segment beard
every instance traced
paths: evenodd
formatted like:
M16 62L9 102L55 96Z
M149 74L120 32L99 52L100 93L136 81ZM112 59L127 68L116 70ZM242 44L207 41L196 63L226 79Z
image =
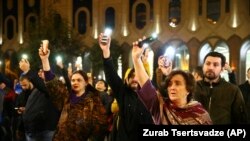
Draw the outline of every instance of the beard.
M137 82L133 82L129 84L129 86L132 90L136 91L134 90L137 90L138 86L138 83Z
M207 78L209 80L216 80L214 79L218 78L218 75L217 77L215 73L211 71L207 71L204 76L206 77L204 78Z

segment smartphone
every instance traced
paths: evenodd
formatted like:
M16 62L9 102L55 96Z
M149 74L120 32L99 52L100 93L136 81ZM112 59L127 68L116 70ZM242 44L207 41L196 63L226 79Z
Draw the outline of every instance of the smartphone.
M101 40L101 44L106 45L108 41L108 36L107 35L103 35Z
M170 66L172 61L171 60L169 57L165 56L163 56L163 62L164 62L163 66L165 67L169 67Z
M172 60L167 56L165 55L163 55L159 57L159 61L160 59L163 63L163 65L162 63L163 67L167 68L168 67L172 64Z
M156 40L157 38L155 36L151 36L139 42L138 45L140 48L146 43L149 44Z
M49 41L47 40L42 40L43 53L44 52L46 54L48 49Z

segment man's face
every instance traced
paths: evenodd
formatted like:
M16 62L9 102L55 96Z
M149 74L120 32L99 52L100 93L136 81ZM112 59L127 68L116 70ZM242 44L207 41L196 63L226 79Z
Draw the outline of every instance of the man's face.
M137 78L135 75L135 73L133 73L129 79L128 77L128 83L127 81L128 86L134 90L136 90L138 87L139 86Z
M221 73L223 69L222 70L221 61L222 61L221 58L217 57L208 56L205 61L203 67L204 77L209 80L215 80L219 78L220 77L220 73Z
M24 91L31 90L32 89L31 82L29 80L25 79L23 80L21 80L20 83L21 86Z

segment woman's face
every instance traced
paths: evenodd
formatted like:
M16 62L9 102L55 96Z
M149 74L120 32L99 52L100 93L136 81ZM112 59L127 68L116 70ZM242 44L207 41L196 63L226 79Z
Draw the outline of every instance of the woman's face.
M173 103L181 103L185 102L186 104L187 100L187 96L189 93L186 88L186 85L185 80L182 75L179 74L175 75L174 75L170 81L168 87L167 85L168 95L170 99Z
M77 74L73 74L71 78L71 82L72 90L76 92L77 93L82 91L86 89L85 88L87 85L88 84L80 74L76 73Z

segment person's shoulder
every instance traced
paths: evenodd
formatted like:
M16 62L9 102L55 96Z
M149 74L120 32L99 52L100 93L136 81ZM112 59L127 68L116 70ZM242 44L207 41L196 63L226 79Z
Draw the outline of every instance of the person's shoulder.
M240 84L239 83L239 87L241 87L249 85L250 87L250 83L247 82L249 81L246 81L244 82Z
M224 85L223 87L225 86L235 89L239 88L238 87L238 86L232 83L228 82L224 80L220 80L222 81L220 83Z

